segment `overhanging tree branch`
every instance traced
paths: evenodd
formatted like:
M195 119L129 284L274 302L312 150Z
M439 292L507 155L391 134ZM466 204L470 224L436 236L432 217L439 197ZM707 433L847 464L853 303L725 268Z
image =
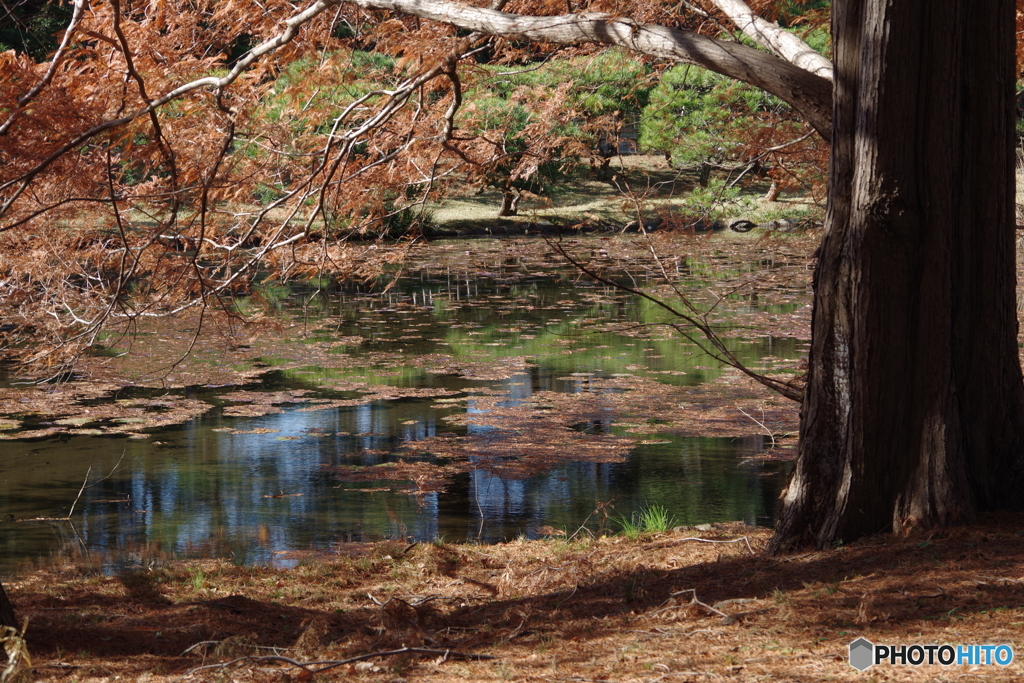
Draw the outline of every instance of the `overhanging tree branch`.
M697 65L768 90L791 103L824 137L830 134L831 83L779 58L748 46L608 14L571 14L560 16L526 16L503 12L500 0L483 9L445 0L309 0L267 20L260 31L264 39L223 72L188 67L170 77L160 50L141 47L142 25L123 17L115 0L112 17L82 9L85 19L73 19L66 36L87 35L112 48L110 65L89 73L123 76L122 92L111 95L110 103L79 117L60 136L44 137L35 155L22 157L0 181L0 233L5 237L46 212L75 201L49 186L53 170L99 149L105 153L104 198L91 197L84 184L71 190L84 201L104 201L112 207L123 251L118 279L111 279L80 245L75 249L89 294L55 295L54 330L85 326L86 330L69 338L60 335L58 346L81 343L112 318L174 314L241 287L261 265L271 261L283 276L312 262L298 248L327 234L340 214L350 234L426 200L426 191L412 202L373 198L372 211L342 195L341 187L360 177L388 184L387 166L403 154L420 173L421 154L431 156L421 181L428 186L466 163L478 165L488 139L456 136L461 81L455 66L489 35L551 43L614 45L661 59ZM395 87L378 87L344 106L324 137L324 145L296 179L281 184L282 195L266 204L251 220L209 220L218 202L236 202L245 189L230 191L234 166L252 175L244 149L232 150L232 169L225 166L223 181L214 177L227 149L207 159L200 150L176 146L191 115L202 108L201 93L212 93L218 113L230 127L249 125L247 104L265 90L263 82L240 80L241 75L275 53L304 33L324 39L326 27L315 20L328 10L386 10L472 31L442 52L426 52L418 67ZM198 189L203 193L198 217L180 230L152 229L121 220L137 210L170 226ZM409 115L406 104L432 80L447 78L449 86L435 122L422 117L426 99ZM137 276L157 283L135 298L144 303L126 308L121 298L126 281ZM63 58L57 52L46 73L59 73L64 81L43 78L33 95L80 82L54 66ZM28 113L7 124L5 139L45 130ZM187 268L170 268L165 240L180 240L172 249L196 249ZM128 131L148 116L152 126L139 142ZM133 158L137 144L152 144L152 148ZM205 262L215 254L224 261L215 268ZM426 30L447 37L444 26ZM384 142L366 146L372 133ZM322 235L313 229L318 219L324 227ZM311 150L312 134L301 149ZM174 102L173 111L156 116ZM319 256L327 258L326 241ZM52 258L62 258L59 247Z
M337 5L336 1L319 0L306 8L296 13L284 22L284 28L280 33L253 48L238 61L229 73L221 77L211 76L197 79L176 88L159 97L147 101L146 105L127 115L102 122L75 136L55 150L27 172L0 185L0 192L12 191L8 197L0 199L0 217L4 216L14 203L29 186L35 177L47 168L55 161L103 132L127 125L140 117L152 115L157 109L191 92L205 88L213 88L220 98L226 88L233 83L255 62L264 55L278 49L292 40L300 28L331 7ZM0 227L0 232L18 226L20 222ZM129 51L124 56L129 57Z
M593 42L624 47L646 55L699 66L761 88L785 101L801 114L824 139L829 140L831 135L832 86L829 80L781 58L735 42L713 39L688 31L641 23L625 17L599 13L587 13L540 17L520 15L443 0L318 0L287 19L281 32L250 50L222 77L210 76L191 81L147 102L145 106L125 116L102 122L67 141L23 175L0 184L0 192L10 192L0 203L0 217L5 214L36 176L65 154L105 131L123 126L191 92L205 88L212 88L218 96L258 59L290 42L301 27L331 7L347 3L367 9L385 9L444 23L485 34L564 44ZM793 35L798 44L795 49L810 49ZM0 229L11 229L16 223Z
M581 272L598 282L642 298L661 308L683 322L681 323L666 323L715 359L738 370L763 386L788 399L798 402L803 400L803 387L793 382L784 382L756 372L745 365L726 345L707 318L707 314L700 313L693 304L676 289L685 311L643 290L623 284L603 275L576 258L564 248L560 242L550 241L547 242L565 259ZM711 344L712 349L708 348L688 333L687 328L694 328Z
M787 61L807 71L830 81L833 81L833 66L831 61L813 49L797 36L782 29L775 23L770 22L755 14L743 0L712 0L745 35Z
M636 22L626 17L600 13L567 14L556 16L526 16L475 7L445 0L345 0L367 9L385 9L444 23L485 34L561 44L598 43L620 46L647 55L682 63L693 64L763 89L793 106L825 140L831 137L832 85L828 79L810 72L785 60L739 43L708 38L689 31Z

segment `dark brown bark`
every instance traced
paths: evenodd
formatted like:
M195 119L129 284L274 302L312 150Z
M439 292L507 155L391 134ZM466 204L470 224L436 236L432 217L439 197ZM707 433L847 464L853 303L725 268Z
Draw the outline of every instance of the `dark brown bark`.
M0 626L7 626L15 628L19 628L13 607L1 583L0 586Z
M498 217L514 216L518 214L518 205L521 195L516 192L505 190L502 194L502 202L498 212Z
M710 176L712 167L708 162L702 162L699 167L698 172L698 176L697 183L702 187L707 187L710 180Z
M972 0L838 0L832 4L836 70L829 210L816 276L808 384L802 408L799 458L783 500L783 511L770 551L811 543L819 547L869 534L968 521L978 510L1019 507L1024 439L1024 387L1018 355L1015 297L1014 190L1014 1L977 3Z

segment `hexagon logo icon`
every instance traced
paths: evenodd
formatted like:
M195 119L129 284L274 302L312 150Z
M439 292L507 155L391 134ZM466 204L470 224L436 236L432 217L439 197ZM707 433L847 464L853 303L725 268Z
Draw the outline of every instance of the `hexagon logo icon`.
M862 637L861 637L849 643L849 662L851 666L859 671L864 671L873 665L873 652L874 648L873 643Z

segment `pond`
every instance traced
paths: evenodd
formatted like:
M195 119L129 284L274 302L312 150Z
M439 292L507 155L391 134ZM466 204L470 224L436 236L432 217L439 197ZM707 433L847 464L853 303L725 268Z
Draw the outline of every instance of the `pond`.
M243 346L258 373L230 386L194 385L168 389L135 385L83 401L76 415L8 414L8 440L0 444L1 567L60 550L95 554L116 565L153 555L230 557L241 563L293 564L309 551L329 551L344 543L385 538L493 542L515 538L618 530L619 520L652 505L663 505L680 525L739 519L751 524L770 524L788 462L771 454L763 409L743 426L714 431L728 436L700 436L673 423L676 414L708 410L689 398L728 378L717 361L664 322L671 319L656 303L583 276L541 244L510 252L509 242L435 244L386 277L360 284L267 285L255 296L235 302L240 309L280 320L285 332L261 334ZM708 301L707 291L757 273L779 275L800 259L705 255L673 261L671 270L605 254L609 241L577 241L610 278L669 300L680 292L698 304L720 306L726 330L751 320L775 323L807 307L806 282L773 283L771 296L746 291ZM743 362L764 369L791 367L806 347L800 339L739 329L725 340ZM134 338L135 352L170 336L164 331ZM191 418L163 427L153 418L181 409ZM191 362L217 364L216 354L199 346ZM114 357L121 339L97 355Z

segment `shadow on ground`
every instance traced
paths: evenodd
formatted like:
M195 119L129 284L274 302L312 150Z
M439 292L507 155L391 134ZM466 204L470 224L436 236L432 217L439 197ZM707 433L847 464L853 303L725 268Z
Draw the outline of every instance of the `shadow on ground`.
M703 654L713 664L739 638L748 647L807 648L809 639L842 644L856 633L878 641L949 642L951 625L962 642L998 642L1002 632L1015 632L1024 604L1024 517L1004 515L985 518L980 525L904 539L879 537L839 549L771 558L757 554L769 532L735 525L721 525L710 533L687 530L631 541L620 538L581 541L550 540L487 546L381 543L357 557L316 558L291 571L207 564L205 585L199 586L193 565L134 570L112 578L64 568L41 569L10 586L19 615L30 617L29 641L39 675L78 666L90 671L126 673L114 661L132 660L130 670L181 672L215 659L214 646L230 639L250 644L249 653L286 652L292 657L341 658L404 646L445 649L515 658L572 644L560 657L565 666L598 667L610 644L625 652L627 643L653 636L713 634Z

